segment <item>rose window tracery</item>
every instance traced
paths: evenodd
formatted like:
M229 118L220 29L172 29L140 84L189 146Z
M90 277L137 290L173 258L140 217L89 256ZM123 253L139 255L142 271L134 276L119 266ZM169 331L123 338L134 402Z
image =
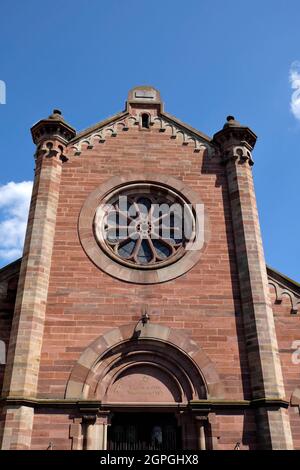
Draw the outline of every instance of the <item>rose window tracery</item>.
M105 202L98 207L94 222L95 237L103 249L112 257L117 259L121 262L142 269L149 269L170 263L178 259L184 254L186 245L193 238L194 228L194 219L192 211L187 203L174 191L152 185L142 184L127 187L108 196Z

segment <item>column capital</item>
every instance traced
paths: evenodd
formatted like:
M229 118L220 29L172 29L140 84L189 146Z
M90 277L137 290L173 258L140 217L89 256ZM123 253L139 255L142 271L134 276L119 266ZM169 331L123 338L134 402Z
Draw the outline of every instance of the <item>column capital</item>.
M108 410L99 410L97 414L96 421L97 424L103 424L110 425L111 423L111 416L112 416L110 411Z
M103 424L110 425L111 417L111 412L106 410L99 410L99 408L81 408L80 410L82 413L81 418L81 422L87 424Z
M90 414L83 414L82 417L82 423L89 424L87 425L91 424L95 424L96 420L96 414L92 413L88 413Z

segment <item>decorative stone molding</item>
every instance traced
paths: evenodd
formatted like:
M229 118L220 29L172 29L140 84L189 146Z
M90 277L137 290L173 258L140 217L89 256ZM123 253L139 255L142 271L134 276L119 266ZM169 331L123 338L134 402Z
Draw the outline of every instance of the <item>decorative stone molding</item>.
M205 396L220 398L224 397L223 385L213 364L197 343L189 338L185 333L157 324L148 323L144 325L138 325L132 324L124 325L109 331L95 340L82 354L72 370L67 386L65 395L66 399L100 400L104 403L108 403L111 398L110 393L111 388L115 382L132 368L150 366L153 371L157 370L159 375L173 377L174 387L181 395L178 400L195 400ZM172 370L172 375L169 374L168 370ZM159 401L154 401L158 405Z
M88 150L93 149L95 145L99 143L104 144L106 140L112 137L117 137L120 133L125 132L136 126L140 126L140 116L127 115L113 122L110 122L96 130L95 130L89 135L84 137L72 145L71 148L75 155L79 156L82 152L82 148L84 147ZM206 141L205 139L181 126L162 115L160 116L150 116L150 126L159 130L159 132L164 132L169 133L170 138L181 142L183 146L191 146L194 150L196 152L206 151L208 156L212 157L215 151L213 146Z
M94 190L87 198L81 210L78 223L78 227L79 237L83 248L89 257L101 270L114 277L123 281L142 284L152 284L165 282L178 277L190 270L200 259L206 248L210 235L210 228L207 214L204 211L204 242L199 249L187 249L182 257L172 264L148 270L128 267L115 260L111 257L101 248L96 239L93 229L96 211L100 204L107 203L105 199L112 191L117 190L128 184L132 185L147 184L149 187L158 185L162 186L165 190L177 192L183 200L191 206L193 211L198 207L203 206L197 193L190 189L185 183L172 177L164 175L157 176L152 174L142 173L144 174L134 174L130 176L115 176Z
M77 413L82 413L93 408L95 414L103 410L107 411L110 406L100 401L96 401L88 399L73 399L63 398L59 399L55 398L51 399L39 398L15 397L8 397L0 399L1 406L9 405L16 406L29 406L36 409L63 410L70 409ZM289 408L289 401L267 398L260 400L229 400L213 398L211 399L195 400L191 400L189 404L192 410L200 413L212 410L220 411L245 410L252 408L256 409L260 407L279 408ZM144 403L134 405L136 409L148 409L153 405ZM185 406L182 407L175 404L176 409L185 409ZM161 408L165 408L163 404Z
M226 150L225 151L223 155L223 161L225 164L231 159L237 160L240 164L242 164L248 162L251 167L254 163L253 158L252 160L251 147L246 143L248 142L241 142L241 144L236 146L232 146L230 149Z
M291 314L298 314L300 306L300 298L297 296L291 291L282 286L275 281L273 280L269 280L269 285L274 287L276 298L275 302L279 304L283 302L283 297L286 296L289 298L291 305Z
M300 305L300 290L298 286L293 287L293 282L290 280L285 278L279 273L268 268L268 280L269 286L273 286L275 294L275 303L281 304L285 295L290 301L291 305L291 309L290 313L295 315L299 313Z
M49 158L58 157L62 162L66 162L68 159L67 155L66 157L65 147L58 142L57 141L45 140L38 146L35 155L35 159L39 157L40 156L47 158Z

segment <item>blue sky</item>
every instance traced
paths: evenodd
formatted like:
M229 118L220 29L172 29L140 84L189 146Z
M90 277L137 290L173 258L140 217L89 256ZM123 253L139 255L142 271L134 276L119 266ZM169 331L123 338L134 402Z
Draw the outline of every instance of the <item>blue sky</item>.
M0 105L0 145L1 159L0 188L0 267L17 256L22 245L16 226L24 227L26 208L34 168L33 155L34 149L29 130L33 123L46 116L56 107L62 109L65 117L78 131L123 109L128 90L137 84L151 84L160 90L168 112L210 135L221 128L228 114L233 114L239 121L248 125L259 135L254 154L254 177L267 263L300 282L299 210L300 136L300 104L297 93L300 86L297 61L300 61L300 2L296 0L283 1L205 0L151 0L71 1L1 0L0 57L0 79L6 83L6 105ZM293 84L290 80L291 67L294 62ZM291 112L291 100L293 91L293 112Z

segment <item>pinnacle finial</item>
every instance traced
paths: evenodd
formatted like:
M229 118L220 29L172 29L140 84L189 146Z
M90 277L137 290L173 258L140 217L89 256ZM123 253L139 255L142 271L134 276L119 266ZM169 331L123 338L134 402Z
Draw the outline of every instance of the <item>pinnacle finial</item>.
M63 118L61 110L57 109L53 109L53 111L51 115L50 115L48 119L59 120L64 120L64 118Z
M224 125L223 128L232 127L243 127L240 123L240 122L236 120L234 116L230 115L229 114L226 118L226 122L227 121Z

